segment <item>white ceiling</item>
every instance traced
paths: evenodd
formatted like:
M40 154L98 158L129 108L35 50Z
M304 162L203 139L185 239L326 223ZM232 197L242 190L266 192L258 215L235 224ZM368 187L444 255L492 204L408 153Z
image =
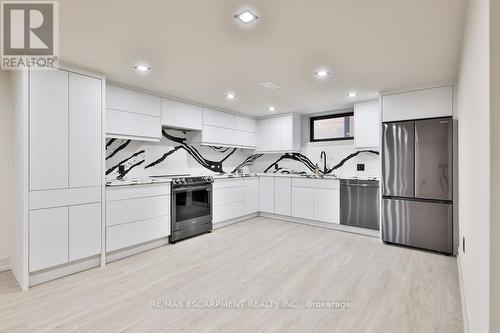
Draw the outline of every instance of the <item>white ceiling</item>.
M457 74L462 38L466 0L251 0L247 1L213 0L60 0L60 56L62 61L104 73L108 80L203 104L254 115L268 115L267 105L276 105L277 113L290 112L312 113L331 110L356 101L377 97L380 91L422 84L428 82L454 80ZM233 19L233 15L244 9L251 9L261 18L249 27ZM334 74L324 80L315 79L313 73L323 66ZM146 74L136 72L132 67L138 63L146 63L153 69ZM278 90L271 91L259 85L265 81L271 81L281 86ZM223 97L226 91L234 91L238 97L230 102ZM353 100L346 96L348 91L356 91L360 95Z

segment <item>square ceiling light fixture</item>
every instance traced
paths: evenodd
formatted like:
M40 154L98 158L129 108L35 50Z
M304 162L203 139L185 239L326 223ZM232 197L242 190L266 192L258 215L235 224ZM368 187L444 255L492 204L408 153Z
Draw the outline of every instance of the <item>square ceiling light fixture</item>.
M258 16L247 10L246 10L241 13L234 16L236 18L242 22L246 24L256 20L258 19Z

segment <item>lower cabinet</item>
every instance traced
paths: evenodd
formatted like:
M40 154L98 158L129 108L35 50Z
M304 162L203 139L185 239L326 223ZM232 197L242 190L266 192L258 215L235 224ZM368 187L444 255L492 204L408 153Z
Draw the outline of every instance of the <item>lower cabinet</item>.
M267 213L274 213L275 209L275 177L269 176L259 177L259 211Z
M273 180L275 181L274 198L275 207L274 208L274 213L279 215L283 215L290 216L292 211L291 192L291 178L287 177L277 177Z
M340 224L340 191L336 189L314 189L314 220L325 222L334 223Z
M68 262L68 207L50 208L30 211L29 218L30 221L29 226L29 271L32 272L66 263Z
M294 217L330 223L340 223L340 185L338 180L296 178L292 180L292 216Z
M258 179L254 177L250 178L222 179L216 179L213 188L213 223L218 223L238 218L258 211Z
M106 251L110 252L137 245L169 236L171 231L170 210L171 205L170 184L152 184L110 187L106 189Z
M153 240L165 237L170 235L170 216L162 216L156 218L111 226L106 228L106 249L108 252L121 249Z
M72 261L77 260L96 255L101 253L101 216L102 212L101 207L101 203L96 203L94 204L90 204L74 206L69 206L69 260Z
M314 188L298 187L292 187L292 216L294 217L313 220L314 216Z
M258 177L244 178L244 209L245 215L257 213L259 210L259 181Z
M80 205L52 208L31 210L29 216L29 245L30 259L29 268L30 272L36 271L59 265L100 254L101 250L101 203L93 203Z

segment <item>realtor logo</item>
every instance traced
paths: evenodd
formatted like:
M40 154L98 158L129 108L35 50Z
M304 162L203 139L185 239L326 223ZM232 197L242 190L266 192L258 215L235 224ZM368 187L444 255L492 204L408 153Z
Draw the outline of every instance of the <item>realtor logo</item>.
M41 69L49 69L57 65L57 57L58 45L57 40L58 34L58 3L55 1L39 1L35 2L15 1L2 1L1 4L1 65L2 69L24 69L28 68Z

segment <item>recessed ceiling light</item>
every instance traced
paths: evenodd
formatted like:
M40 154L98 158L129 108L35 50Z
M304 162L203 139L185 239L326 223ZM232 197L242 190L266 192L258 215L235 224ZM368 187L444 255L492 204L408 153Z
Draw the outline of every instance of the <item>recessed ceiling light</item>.
M258 19L258 17L250 11L247 10L243 12L234 16L234 17L238 19L242 22L246 24Z
M226 93L225 97L230 100L232 100L236 98L236 94L229 92L230 93Z
M320 70L315 73L315 74L317 77L322 78L329 76L331 74L328 71L324 70Z
M357 97L357 93L355 92L350 92L346 95L351 98Z
M277 110L278 109L274 106L269 106L268 108L268 112L269 111L273 112Z
M135 69L139 71L143 72L147 71L151 69L151 67L144 65L140 64L133 67L135 68Z

